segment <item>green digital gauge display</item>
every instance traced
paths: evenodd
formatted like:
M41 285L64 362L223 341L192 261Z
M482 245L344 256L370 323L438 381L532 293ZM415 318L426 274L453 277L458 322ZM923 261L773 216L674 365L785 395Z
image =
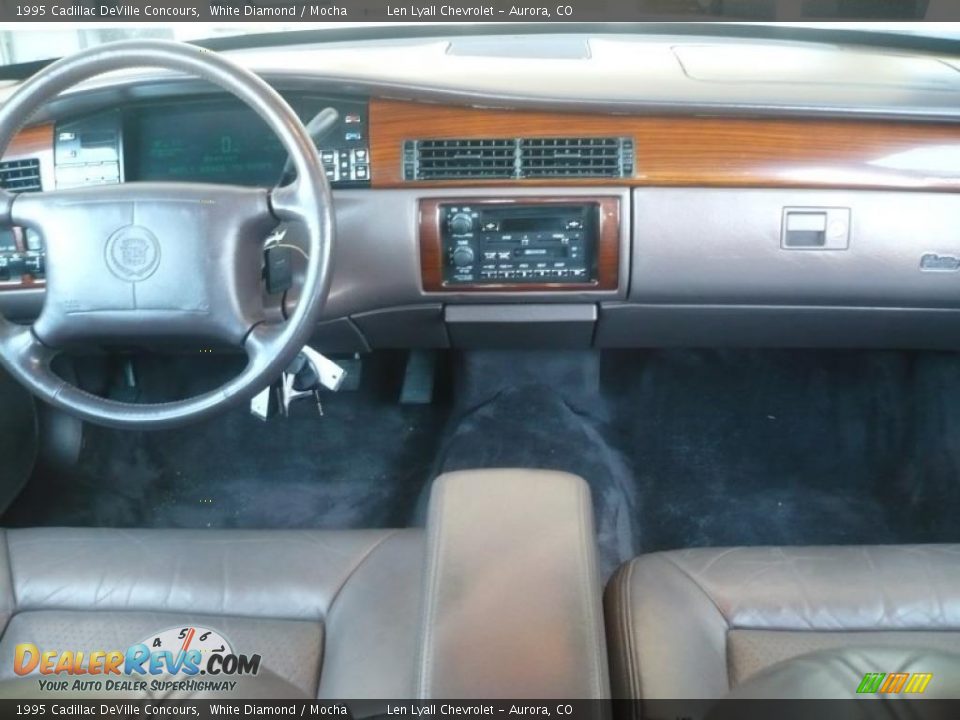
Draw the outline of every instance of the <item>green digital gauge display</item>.
M184 107L170 106L153 107L136 117L134 131L137 137L134 160L138 178L146 180L209 182L269 186L278 183L287 156L280 142L256 114L243 106L231 106L227 111L222 107L189 105Z
M200 98L177 102L157 102L134 105L126 110L122 123L124 176L126 180L212 183L270 187L279 183L287 162L287 154L279 140L259 115L239 101L227 98ZM297 94L285 97L305 125L326 107L337 111L337 120L319 137L313 138L324 170L331 183L338 187L366 186L371 178L367 130L367 103L363 100ZM87 129L82 137L91 135Z

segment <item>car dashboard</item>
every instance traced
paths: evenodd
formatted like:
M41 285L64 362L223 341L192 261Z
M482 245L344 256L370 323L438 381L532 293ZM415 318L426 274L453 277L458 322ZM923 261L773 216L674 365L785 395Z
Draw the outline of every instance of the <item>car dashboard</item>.
M865 49L840 51L830 77L808 77L784 58L814 60L830 50L816 43L741 42L713 54L705 42L627 41L613 54L614 38L536 38L529 58L512 59L513 79L492 80L504 58L488 58L467 40L433 40L405 45L307 48L240 53L234 58L257 70L281 92L305 123L327 106L337 110L338 122L315 143L334 193L337 233L330 296L314 341L331 352L359 352L379 348L756 346L803 347L956 347L960 342L960 240L955 219L960 213L960 131L950 106L960 91L960 71L949 59ZM124 74L78 88L53 105L44 119L19 133L0 166L0 183L15 192L140 181L180 181L272 186L284 181L285 152L252 110L201 85L162 75ZM6 314L26 321L38 313L43 297L43 239L15 228L0 240L0 302ZM550 97L541 97L536 86L566 68L568 80ZM576 41L591 48L583 57L556 58L556 49ZM779 63L761 78L752 67L778 52ZM293 290L275 299L280 311L297 301ZM449 62L441 68L425 61L437 53ZM389 54L398 61L387 67L377 61Z

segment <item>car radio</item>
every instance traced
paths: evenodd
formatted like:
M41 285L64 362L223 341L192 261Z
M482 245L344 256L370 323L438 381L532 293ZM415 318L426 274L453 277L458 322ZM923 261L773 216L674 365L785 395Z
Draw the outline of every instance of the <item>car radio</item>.
M482 201L455 201L439 203L437 216L443 263L443 284L449 286L495 284L591 284L597 281L597 254L600 220L600 205L596 202L534 202L489 203Z

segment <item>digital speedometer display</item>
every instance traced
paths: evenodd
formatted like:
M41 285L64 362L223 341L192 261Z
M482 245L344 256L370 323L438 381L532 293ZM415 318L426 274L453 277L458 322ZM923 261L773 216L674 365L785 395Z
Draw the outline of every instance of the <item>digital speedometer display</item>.
M170 181L233 184L269 187L277 184L286 164L287 154L279 140L260 116L241 102L230 99L192 99L176 103L162 102L137 105L128 110L123 123L124 175L126 180L143 181ZM370 178L366 128L367 110L365 102L298 95L287 100L305 124L323 109L332 105L338 112L338 121L317 141L327 177L336 185L366 184Z
M135 155L125 159L139 180L210 182L270 186L278 182L286 160L286 154L281 144L262 119L251 110L241 105L218 103L187 103L183 105L151 106L140 111L130 123L134 141L126 145Z

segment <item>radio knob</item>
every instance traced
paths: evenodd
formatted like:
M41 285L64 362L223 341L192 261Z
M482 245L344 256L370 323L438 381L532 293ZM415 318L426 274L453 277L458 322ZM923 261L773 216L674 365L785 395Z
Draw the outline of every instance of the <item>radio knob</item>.
M474 220L471 215L464 213L458 213L451 218L449 222L449 228L453 234L461 235L469 233L474 229Z
M473 249L467 246L462 246L455 249L452 255L452 259L455 266L460 267L468 266L473 264L475 257Z

